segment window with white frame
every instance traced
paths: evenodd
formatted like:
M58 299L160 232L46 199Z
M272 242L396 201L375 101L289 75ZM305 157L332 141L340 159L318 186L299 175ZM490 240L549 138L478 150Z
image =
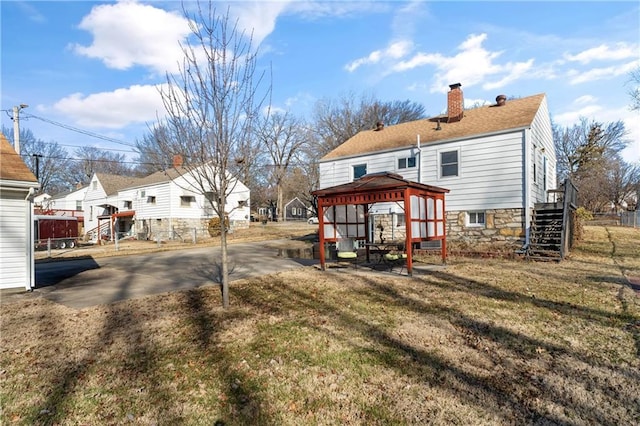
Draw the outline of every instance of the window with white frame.
M409 157L399 158L398 161L398 169L415 168L416 166L416 158L415 156L411 156Z
M195 196L189 195L184 195L180 197L180 206L183 207L191 207L192 203L196 202L195 201Z
M472 212L467 212L467 226L474 227L481 227L485 226L486 222L486 216L484 211L470 211Z
M365 175L366 175L367 171L367 165L365 164L360 164L358 165L354 165L353 168L353 179L355 180L360 178Z
M126 200L124 201L123 202L123 207L126 209L131 209L132 207L132 201Z
M459 176L459 150L453 150L449 151L441 151L439 155L440 165L440 177L452 177Z
M147 203L150 204L156 204L156 196L148 196L147 199Z
M79 211L83 210L82 201L83 200L76 200L76 206L75 210L78 211Z
M398 228L399 227L405 227L406 225L406 218L404 213L399 213L394 215L394 226Z

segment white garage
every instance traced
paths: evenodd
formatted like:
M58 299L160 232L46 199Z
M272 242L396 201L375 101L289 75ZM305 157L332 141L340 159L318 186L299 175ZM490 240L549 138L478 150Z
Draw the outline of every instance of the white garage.
M23 287L28 290L34 287L34 250L32 230L32 197L35 191L39 186L37 179L18 155L4 135L0 134L0 279L0 289L15 288Z

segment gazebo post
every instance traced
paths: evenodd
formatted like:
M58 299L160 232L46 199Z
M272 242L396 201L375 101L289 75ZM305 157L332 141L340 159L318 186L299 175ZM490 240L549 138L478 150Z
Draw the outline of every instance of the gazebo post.
M445 236L441 241L442 241L441 245L441 249L442 263L445 264L446 262L446 213L445 198L446 197L442 196L442 213L443 215L442 220L443 228L443 232Z
M319 225L318 223L319 228L318 233L319 231L319 247L320 251L319 256L321 268L324 272L326 263L325 254L326 246L325 248L324 225L324 208L321 197L318 197L318 213Z
M411 190L407 188L404 195L405 224L405 249L407 256L406 264L407 268L407 272L408 276L412 276L412 268L413 264L412 259L413 254L412 245L412 241L411 200Z

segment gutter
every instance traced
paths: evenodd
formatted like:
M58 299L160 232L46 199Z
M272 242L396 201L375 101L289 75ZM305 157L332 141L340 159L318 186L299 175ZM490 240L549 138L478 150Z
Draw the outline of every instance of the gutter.
M33 208L32 203L32 199L35 193L35 188L30 186L27 196L25 197L25 201L29 201L26 206L26 218L27 222L26 227L27 232L26 233L27 244L26 249L27 279L25 283L25 291L31 292L35 286L34 237Z
M418 153L417 172L417 182L421 184L421 174L422 166L421 168L422 158L422 150L420 142L420 136L418 133L416 136L416 141Z

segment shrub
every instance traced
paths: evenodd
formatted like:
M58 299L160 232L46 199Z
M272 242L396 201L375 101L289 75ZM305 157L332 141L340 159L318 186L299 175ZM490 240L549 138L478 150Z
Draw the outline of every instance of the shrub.
M218 217L213 217L215 218L210 219L208 225L208 231L211 237L216 237L221 235L221 219ZM225 230L228 231L229 227L229 218L225 216Z

